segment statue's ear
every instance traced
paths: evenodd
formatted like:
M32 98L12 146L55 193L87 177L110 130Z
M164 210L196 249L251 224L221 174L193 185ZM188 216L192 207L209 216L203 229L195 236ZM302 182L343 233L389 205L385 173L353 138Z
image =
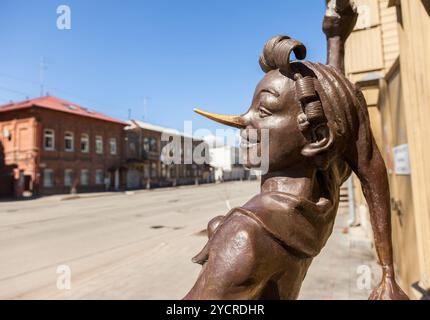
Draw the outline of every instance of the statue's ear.
M310 140L303 148L301 152L303 156L314 157L321 154L326 152L333 146L334 142L334 136L332 130L325 124L314 130L314 139Z

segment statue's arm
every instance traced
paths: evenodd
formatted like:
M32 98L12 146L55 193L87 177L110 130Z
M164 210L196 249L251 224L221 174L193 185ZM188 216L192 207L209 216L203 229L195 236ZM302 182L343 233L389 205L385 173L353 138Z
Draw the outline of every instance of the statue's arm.
M391 220L390 197L388 178L384 161L376 144L373 140L373 147L371 159L363 159L358 166L359 168L356 173L358 174L362 187L363 192L369 207L370 218L374 236L375 246L381 267L383 272L381 283L373 291L368 299L391 299L396 300L409 299L396 283L393 262L393 255L391 229Z
M382 278L380 283L372 292L369 299L408 299L408 297L396 283L393 262L393 254L391 224L391 217L390 194L387 171L384 161L371 132L369 117L363 95L359 95L363 100L364 110L361 114L360 125L358 133L358 138L355 142L355 146L351 145L350 152L346 152L346 159L349 165L360 180L363 193L369 208L370 219L374 235L374 240L379 262L382 268Z
M335 67L345 73L344 58L345 42L351 33L356 23L358 15L355 4L354 4L353 0L329 0L327 6L326 14L325 14L323 22L323 30L326 35L327 41L327 64Z

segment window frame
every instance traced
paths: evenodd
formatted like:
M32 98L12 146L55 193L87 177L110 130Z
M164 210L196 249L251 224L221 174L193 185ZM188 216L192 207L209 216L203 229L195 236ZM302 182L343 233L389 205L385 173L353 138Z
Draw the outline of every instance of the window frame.
M100 135L96 135L95 138L95 153L98 154L103 154L103 137ZM101 147L99 151L98 149L98 145L99 146ZM100 141L100 145L98 144L98 140Z
M158 146L157 139L153 137L152 136L149 140L149 151L152 152L158 152Z
M64 186L69 187L73 186L73 174L74 170L69 168L64 170ZM67 171L68 172L72 173L71 174L70 180L70 184L66 184Z
M150 138L148 137L144 137L143 142L143 150L146 152L150 152Z
M104 170L102 169L96 169L95 172L95 184L98 185L103 185L104 183ZM101 173L101 179L102 180L98 181L98 178L97 178L99 173Z
M136 154L136 143L134 141L130 141L129 144L129 152L134 155Z
M70 131L66 131L64 134L64 151L69 152L74 152L74 133ZM71 141L71 148L67 148L67 144L66 142L69 138Z
M47 188L51 188L55 186L55 179L54 170L49 168L45 168L44 170L43 168L43 187ZM45 183L47 182L46 176L47 178L47 172L50 172L52 176L51 183L49 184Z
M80 172L80 185L83 186L89 186L90 184L90 171L87 169L81 169ZM85 185L83 182L83 178L82 180L83 174L85 171L86 173L86 180L87 178Z
M117 139L115 138L110 138L109 141L109 149L110 155L117 155ZM114 148L111 147L114 146ZM113 141L113 145L112 143Z
M83 133L81 134L80 145L80 151L83 153L89 153L90 151L90 138L89 134L85 133ZM82 143L85 139L86 141L86 146L87 146L86 150L83 150L82 147Z
M43 132L43 149L47 151L55 151L55 133L54 129L46 128L45 128ZM46 144L46 138L49 136L52 140L52 147L47 147Z

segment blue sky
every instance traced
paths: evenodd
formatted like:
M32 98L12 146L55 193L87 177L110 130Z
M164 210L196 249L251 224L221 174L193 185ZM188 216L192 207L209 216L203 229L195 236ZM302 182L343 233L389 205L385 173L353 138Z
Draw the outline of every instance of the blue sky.
M155 1L137 0L94 0L88 1L64 0L60 1L42 0L1 0L0 7L0 103L23 100L28 96L32 98L40 94L39 70L41 56L45 59L47 65L44 84L50 94L121 119L127 119L129 108L133 118L142 120L144 113L144 97L150 97L147 101L147 121L160 125L182 130L184 120L192 120L194 129L205 127L213 130L220 126L194 114L191 108L196 107L221 113L241 113L248 108L255 86L263 75L258 65L258 57L266 40L275 34L285 34L302 41L308 47L308 60L325 62L326 54L325 38L321 30L325 0L273 0L261 1L239 0L230 1L220 0L159 0ZM71 7L72 30L58 30L56 26L58 6L64 4Z

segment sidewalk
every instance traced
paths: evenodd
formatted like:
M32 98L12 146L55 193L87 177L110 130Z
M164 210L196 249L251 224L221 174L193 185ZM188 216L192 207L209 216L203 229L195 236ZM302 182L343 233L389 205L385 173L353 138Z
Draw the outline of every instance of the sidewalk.
M371 288L374 288L379 282L380 276L380 269L377 263L372 249L365 245L369 241L361 233L348 227L348 208L347 204L341 204L339 210L333 233L325 247L320 254L314 260L310 268L303 284L299 299L317 299L330 300L335 299L346 300L360 300L367 299L371 291L365 288L359 289L360 282L362 273L368 271L371 276Z
M71 194L62 194L45 196L40 198L43 198L62 201L66 200L70 200L88 198L96 198L108 196L123 195L131 195L151 192L175 190L185 188L193 188L197 186L193 184L188 185L182 185L166 187L162 187L146 189L144 188L132 190L105 191L99 192L90 192ZM209 187L216 183L205 183L197 185L199 188L204 187ZM226 183L236 183L239 181L227 181Z

